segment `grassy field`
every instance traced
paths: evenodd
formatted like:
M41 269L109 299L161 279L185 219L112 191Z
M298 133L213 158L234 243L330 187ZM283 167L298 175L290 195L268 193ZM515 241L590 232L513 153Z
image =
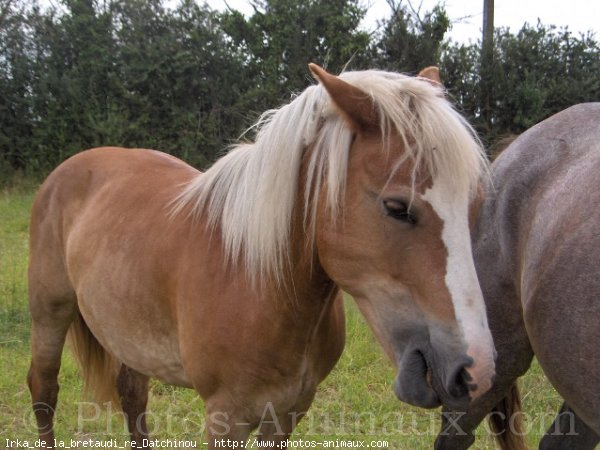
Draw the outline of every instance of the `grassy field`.
M391 389L394 374L352 302L348 300L348 344L342 359L334 371L322 385L311 410L294 435L295 439L313 439L384 440L394 449L431 449L438 429L437 411L428 412L409 407L396 400ZM0 374L0 449L15 447L5 439L35 441L36 435L25 379L29 363L29 323L26 295L27 237L28 221L34 188L23 186L0 191L0 366L3 370ZM55 426L57 438L64 441L92 439L99 440L116 439L121 443L128 437L119 414L101 413L81 395L81 379L69 353L65 351L60 378L61 388ZM197 439L202 426L202 403L193 391L152 383L149 407L149 426L154 438ZM536 363L522 381L525 411L530 419L527 424L529 443L535 448L545 429L551 422L560 402L558 395L548 384ZM486 426L479 427L475 449L496 448Z

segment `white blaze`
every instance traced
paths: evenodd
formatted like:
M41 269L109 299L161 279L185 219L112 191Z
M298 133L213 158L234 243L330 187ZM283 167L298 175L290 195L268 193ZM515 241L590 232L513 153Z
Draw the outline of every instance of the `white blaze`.
M485 305L475 269L472 253L469 224L469 196L466 191L462 195L439 180L421 196L429 203L443 222L442 238L448 253L445 282L453 302L456 319L467 348L467 353L474 361L473 366L467 369L477 387L470 395L473 399L490 389L494 370L495 351L487 320Z

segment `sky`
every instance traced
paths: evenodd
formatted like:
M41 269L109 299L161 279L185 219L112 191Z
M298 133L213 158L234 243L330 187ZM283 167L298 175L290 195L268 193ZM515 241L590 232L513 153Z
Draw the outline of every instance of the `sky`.
M535 26L539 18L544 25L568 26L571 31L576 33L590 30L595 33L596 39L600 39L600 0L495 0L495 10L494 23L496 27L509 27L515 34L526 22ZM445 0L445 4L447 13L454 24L449 36L452 40L465 43L479 39L481 34L483 0ZM390 10L385 0L362 0L363 4L369 8L363 27L371 31L375 29L377 20L389 16ZM411 0L412 7L424 11L428 11L441 1L437 0ZM248 4L247 0L227 0L228 5L246 14L252 14L252 9ZM209 5L216 9L225 9L225 0L208 0Z

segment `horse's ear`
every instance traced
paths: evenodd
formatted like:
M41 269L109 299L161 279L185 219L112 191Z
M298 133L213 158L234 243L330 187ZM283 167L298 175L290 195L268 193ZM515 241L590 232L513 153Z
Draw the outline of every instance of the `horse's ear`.
M309 68L315 78L322 84L345 119L355 131L360 132L374 130L379 128L379 118L376 107L371 97L366 93L355 86L350 84L336 76L331 74L316 64L310 63Z
M426 80L437 86L444 86L440 77L439 68L435 66L429 66L420 71L417 76Z

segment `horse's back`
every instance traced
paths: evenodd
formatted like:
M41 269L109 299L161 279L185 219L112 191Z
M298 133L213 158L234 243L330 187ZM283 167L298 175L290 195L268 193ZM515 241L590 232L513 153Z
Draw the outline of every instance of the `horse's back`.
M548 377L566 400L586 422L596 430L600 431L600 420L595 412L600 404L600 395L594 387L600 383L600 363L595 356L600 337L597 319L600 314L600 207L600 103L575 106L555 115L526 132L510 146L494 165L494 179L498 187L497 201L500 240L503 254L508 258L516 288L522 302L525 324L531 344Z
M32 223L33 227L47 219L53 214L61 214L63 221L69 219L68 214L80 214L85 206L85 202L93 200L94 196L104 194L103 187L113 186L114 190L123 189L156 189L163 185L170 188L169 182L182 183L181 177L190 177L197 172L178 159L166 154L151 150L127 149L112 147L104 147L81 152L62 163L48 176L37 192L32 211ZM149 198L155 194L155 190L145 192ZM67 222L62 225L68 227Z
M559 226L567 221L573 213L572 202L592 204L592 197L600 194L600 183L596 180L600 161L600 103L588 103L574 106L557 114L540 123L521 135L498 157L492 166L491 193L484 206L480 223L495 227L512 279L520 278L521 268L518 258L522 255L524 248L535 243L529 238L536 237L541 232L546 233L545 227ZM587 211L593 216L597 211Z
M600 114L600 103L586 103L573 106L552 116L536 125L518 137L501 153L493 164L493 174L494 182L503 189L509 188L516 183L527 183L528 186L536 183L563 160L567 158L574 159L589 156L599 144L600 134L599 118Z
M70 158L57 167L47 178L37 192L33 205L30 226L30 265L35 269L39 260L56 262L50 268L56 269L54 274L45 274L45 278L50 279L61 271L72 272L68 266L68 253L78 236L87 241L87 253L93 253L96 238L109 231L111 227L129 229L140 226L139 221L146 219L148 224L161 221L161 217L166 217L169 198L174 198L176 187L196 173L191 167L171 156L150 150L133 150L107 147L84 151ZM43 273L30 273L30 279L36 280Z

